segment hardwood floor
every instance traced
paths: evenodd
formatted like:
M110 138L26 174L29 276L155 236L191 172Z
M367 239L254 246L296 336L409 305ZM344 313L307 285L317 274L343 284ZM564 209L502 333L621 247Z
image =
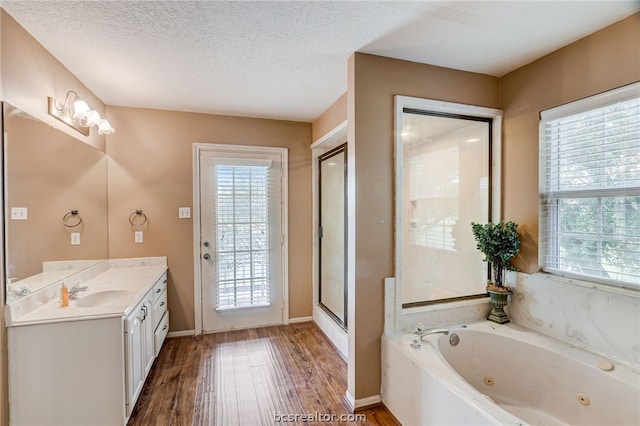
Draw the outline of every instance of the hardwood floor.
M132 425L211 425L248 426L290 424L303 425L397 425L392 415L382 406L358 412L359 418L346 418L349 414L343 400L347 385L347 366L336 350L314 323L308 323L226 332L200 336L168 339L155 363L128 424Z

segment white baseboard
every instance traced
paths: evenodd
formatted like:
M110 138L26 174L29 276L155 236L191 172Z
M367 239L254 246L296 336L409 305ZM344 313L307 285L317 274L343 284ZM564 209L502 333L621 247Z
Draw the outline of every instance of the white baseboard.
M382 400L380 395L376 395L361 399L355 400L348 390L347 390L345 394L344 399L347 404L350 411L353 412L359 408L371 406L381 404Z
M183 330L181 331L170 332L167 334L167 338L183 337L188 336L194 336L195 334L195 330Z
M323 309L315 305L313 313L314 314L313 318L315 322L322 331L337 349L343 358L343 359L348 360L348 339L347 332L338 325L335 320L328 315Z
M308 317L304 317L290 318L289 321L290 324L300 323L312 321L313 319L313 317L309 316Z

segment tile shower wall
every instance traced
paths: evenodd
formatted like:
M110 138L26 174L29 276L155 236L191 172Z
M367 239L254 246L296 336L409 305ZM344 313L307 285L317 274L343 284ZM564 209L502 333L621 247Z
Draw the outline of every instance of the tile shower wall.
M616 360L640 367L640 292L592 284L587 282L555 276L543 273L527 274L518 273L514 294L507 310L512 321L526 327L566 342Z

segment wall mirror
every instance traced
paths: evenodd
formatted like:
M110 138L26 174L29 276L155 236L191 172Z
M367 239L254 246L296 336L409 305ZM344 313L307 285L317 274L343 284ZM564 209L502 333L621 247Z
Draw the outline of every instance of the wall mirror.
M3 119L5 234L5 255L6 299L8 303L71 275L108 257L107 206L107 159L105 153L29 115L5 102L3 106Z
M489 203L489 136L490 122L469 117L434 115L428 111L404 110L403 135L403 215L405 225L403 229L403 304L442 299L455 298L484 293L484 288L482 255L477 249L471 233L471 222L485 223L490 218Z
M477 249L471 230L471 222L484 223L499 216L499 150L500 112L486 108L412 98L396 97L396 282L400 289L398 299L404 309L430 304L485 296L487 271L483 256Z

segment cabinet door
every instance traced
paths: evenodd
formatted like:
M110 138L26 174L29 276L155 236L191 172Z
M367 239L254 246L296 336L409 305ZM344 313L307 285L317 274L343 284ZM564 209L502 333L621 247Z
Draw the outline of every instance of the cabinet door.
M152 314L154 326L154 330L156 330L163 316L167 309L167 290L165 289L160 295L155 297L155 300L153 304Z
M127 319L127 354L126 358L127 380L127 416L129 416L134 406L138 395L141 390L144 383L143 359L142 355L143 351L143 334L141 310L138 307Z
M155 358L154 343L154 335L152 309L152 303L150 299L144 303L144 318L142 326L144 335L143 340L144 348L143 352L144 358L144 372L145 376L149 371Z

